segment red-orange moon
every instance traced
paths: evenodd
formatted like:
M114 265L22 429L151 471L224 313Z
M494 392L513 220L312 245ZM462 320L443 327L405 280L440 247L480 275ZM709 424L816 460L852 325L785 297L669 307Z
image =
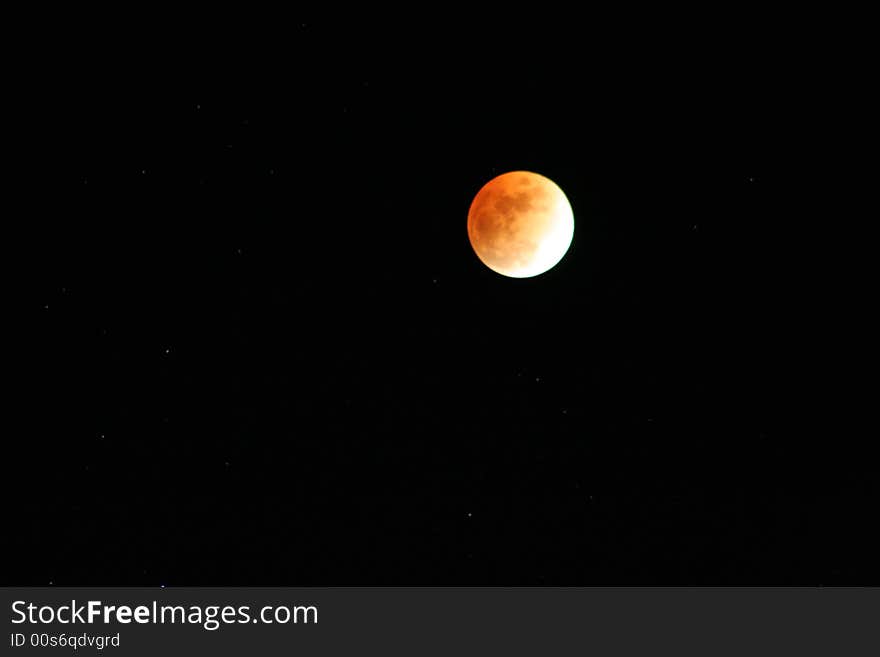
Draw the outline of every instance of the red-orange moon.
M478 258L493 271L508 277L523 278L536 276L554 267L566 253L573 239L574 219L570 203L560 188L551 180L539 174L526 171L513 171L495 177L480 189L470 206L467 225L470 242Z

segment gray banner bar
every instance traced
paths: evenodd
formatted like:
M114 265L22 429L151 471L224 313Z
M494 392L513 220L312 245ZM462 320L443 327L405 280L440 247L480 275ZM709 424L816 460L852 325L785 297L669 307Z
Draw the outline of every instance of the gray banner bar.
M395 656L638 655L738 655L880 655L880 589L806 589L453 588L3 588L2 598L5 633L0 654L30 654L201 655L370 655Z

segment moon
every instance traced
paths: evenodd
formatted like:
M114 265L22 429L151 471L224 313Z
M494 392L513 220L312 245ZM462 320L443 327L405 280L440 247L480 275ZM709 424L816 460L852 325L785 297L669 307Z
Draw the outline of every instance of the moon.
M570 203L560 188L551 180L539 174L526 171L512 171L493 178L480 189L470 205L467 224L469 240L478 258L490 269L504 276L516 278L534 277L551 269L563 258L573 240L574 218Z

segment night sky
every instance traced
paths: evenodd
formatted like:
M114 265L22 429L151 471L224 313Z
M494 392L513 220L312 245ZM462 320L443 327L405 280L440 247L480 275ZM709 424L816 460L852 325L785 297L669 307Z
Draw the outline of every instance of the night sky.
M28 269L27 432L8 442L15 491L4 541L14 554L6 584L58 585L793 584L878 583L873 436L845 427L832 371L846 358L835 334L829 245L845 226L830 217L844 179L807 105L817 66L754 49L756 35L658 32L648 22L614 30L599 22L560 28L558 18L512 25L413 20L404 30L385 20L287 21L283 34L225 33L226 46L174 60L157 42L134 58L111 48L59 57L41 84L39 185L26 214L36 253ZM507 279L482 266L467 241L467 210L474 195L492 176L519 169L543 173L565 190L576 216L573 246L557 268L533 279Z

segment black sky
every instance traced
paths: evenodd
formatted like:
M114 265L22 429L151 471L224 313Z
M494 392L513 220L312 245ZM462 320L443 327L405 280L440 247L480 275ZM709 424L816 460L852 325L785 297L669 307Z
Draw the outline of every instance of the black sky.
M865 436L845 430L828 384L834 364L825 301L835 296L822 267L842 226L827 218L845 183L817 117L823 97L813 86L821 66L759 21L739 30L712 19L695 28L587 22L557 18L506 25L450 19L290 20L283 34L226 31L226 46L173 57L157 42L134 58L112 48L59 61L40 92L42 187L29 225L38 251L31 304L30 431L13 446L14 482L30 492L13 510L9 539L17 559L8 584L804 584L877 582L872 522L876 494L863 466L873 453ZM575 241L561 265L534 280L506 279L481 266L466 240L466 210L477 189L495 175L520 168L551 177L568 195L575 213ZM824 252L807 238L827 236Z

